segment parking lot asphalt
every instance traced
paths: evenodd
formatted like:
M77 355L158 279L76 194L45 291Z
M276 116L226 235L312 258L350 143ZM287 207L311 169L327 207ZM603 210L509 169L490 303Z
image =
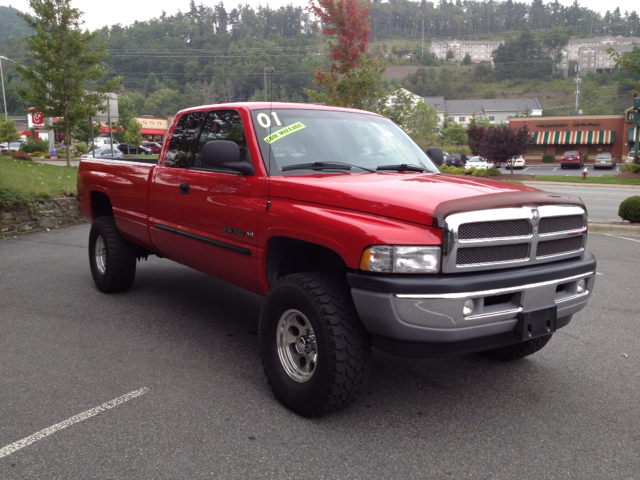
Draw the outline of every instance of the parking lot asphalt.
M539 353L516 363L499 363L477 355L440 359L405 359L375 351L372 379L362 398L346 410L316 420L303 419L283 408L272 396L261 370L256 333L261 298L171 262L153 257L140 263L135 283L129 292L107 296L97 291L92 282L87 259L87 224L0 241L0 479L10 479L319 478L586 479L637 478L640 471L640 434L637 427L640 410L640 307L637 302L640 238L591 235L587 246L599 259L596 285L589 305Z

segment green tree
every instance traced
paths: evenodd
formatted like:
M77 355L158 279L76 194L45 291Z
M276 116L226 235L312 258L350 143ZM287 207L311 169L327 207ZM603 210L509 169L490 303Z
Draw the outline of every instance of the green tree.
M468 143L468 137L465 130L463 126L454 121L450 121L444 129L442 135L443 145L463 145Z
M126 142L124 137L127 127L134 118L136 114L136 108L134 99L129 94L123 94L118 97L118 120L113 130L113 136L115 140L122 143Z
M126 126L124 137L125 142L130 146L139 147L143 140L142 134L140 132L142 125L134 119L132 118Z
M377 112L386 116L400 127L417 143L424 148L435 144L436 130L439 122L439 118L437 112L434 108L422 101L415 101L410 92L402 88L397 88L390 96L395 98L395 103L391 105L385 104L376 110Z
M86 119L77 122L73 127L71 134L73 139L84 143L89 144L91 140L91 123Z
M20 139L20 135L17 131L15 123L13 120L2 120L0 123L0 142L15 142Z
M472 60L470 54L468 53L467 52L463 59L463 63L464 65L468 65L470 64Z
M326 36L335 35L337 42L328 41L329 51L330 69L327 73L320 67L311 70L315 73L314 81L320 91L306 89L306 93L315 101L331 105L373 110L379 107L386 95L378 87L386 66L385 62L377 57L366 58L366 54L370 33L368 22L370 4L370 0L312 0L310 9L322 22L324 26L322 32Z
M623 69L625 74L624 76L623 83L631 86L635 89L640 90L640 49L634 46L634 47L631 51L623 52L618 52L611 48L607 49L607 53L611 56L619 67Z
M567 44L570 38L571 32L569 29L558 27L554 27L554 28L544 31L540 36L544 48L551 56L553 60L552 71L555 75L557 68L563 59L562 50Z
M455 56L454 52L452 50L448 50L446 54L446 59L447 61L452 60Z
M40 107L46 117L60 117L65 134L66 146L70 147L71 131L77 123L96 113L104 104L106 100L105 92L113 89L118 83L118 79L111 80L98 87L87 90L88 83L102 79L106 75L106 71L101 65L101 61L107 55L106 44L102 43L94 47L98 31L91 32L81 29L81 12L71 6L70 0L30 0L29 4L33 14L19 14L35 33L27 40L31 50L26 56L33 61L26 66L16 65L17 69L28 86L18 89L18 93L26 103ZM67 148L67 166L70 166L70 148Z

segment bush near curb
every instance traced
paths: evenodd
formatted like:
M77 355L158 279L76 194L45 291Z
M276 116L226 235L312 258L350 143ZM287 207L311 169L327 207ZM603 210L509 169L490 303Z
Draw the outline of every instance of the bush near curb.
M545 163L553 163L555 160L555 156L552 154L550 154L546 153L548 154L543 154L542 158L542 162Z
M473 176L480 177L485 177L502 175L502 173L499 169L495 168L490 168L486 170L477 170L477 169L473 172Z
M624 220L631 222L640 222L640 196L634 196L628 198L621 203L619 208L618 215Z
M623 167L622 167L621 171L623 172L640 173L640 164L639 164L632 163Z

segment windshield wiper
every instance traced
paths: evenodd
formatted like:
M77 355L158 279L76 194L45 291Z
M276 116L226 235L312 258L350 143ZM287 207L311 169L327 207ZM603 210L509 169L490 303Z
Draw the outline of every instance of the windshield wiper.
M369 172L374 172L373 170L363 167L356 165L352 165L347 163L339 162L315 162L313 163L306 163L291 165L284 166L280 169L283 171L297 170L301 169L320 170L332 169L345 170L350 170L355 167Z
M379 171L393 171L404 172L408 171L415 172L425 172L426 170L425 168L418 165L410 164L397 164L393 165L386 165L378 166L377 169Z

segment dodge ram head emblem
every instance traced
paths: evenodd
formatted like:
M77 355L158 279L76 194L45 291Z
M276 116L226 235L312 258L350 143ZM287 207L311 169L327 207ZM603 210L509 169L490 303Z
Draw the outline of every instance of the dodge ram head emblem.
M539 212L537 208L532 208L531 211L531 217L534 222L536 222L539 220L540 216Z

